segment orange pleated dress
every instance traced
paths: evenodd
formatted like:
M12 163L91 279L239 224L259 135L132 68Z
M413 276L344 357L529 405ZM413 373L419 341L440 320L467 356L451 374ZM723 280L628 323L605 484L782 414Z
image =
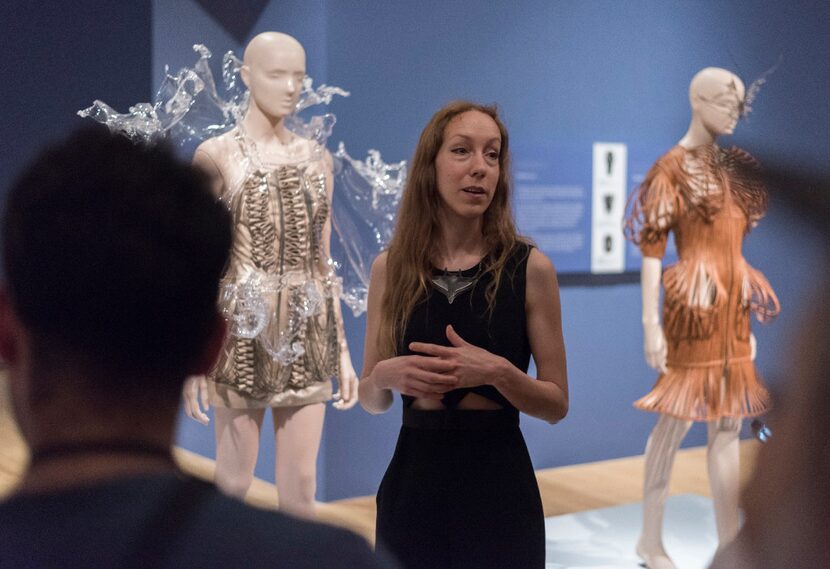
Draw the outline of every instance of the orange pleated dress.
M743 258L742 239L764 214L767 206L767 196L757 163L748 153L736 148L722 149L714 144L690 149L676 146L655 163L630 201L625 235L639 246L644 257L663 258L669 232L673 232L679 260L663 272L663 327L667 343L667 371L659 376L652 390L633 404L639 409L666 414L685 420L710 421L725 417L747 417L762 414L770 408L770 398L751 358L750 337L750 313L754 311L759 322L767 322L780 311L779 301L767 279Z

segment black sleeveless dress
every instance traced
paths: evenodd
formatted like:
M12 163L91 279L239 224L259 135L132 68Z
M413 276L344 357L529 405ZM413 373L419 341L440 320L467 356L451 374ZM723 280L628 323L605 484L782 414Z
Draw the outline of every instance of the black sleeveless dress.
M395 452L377 494L377 543L397 556L406 569L477 568L543 568L545 559L544 519L539 491L530 459L519 425L519 412L497 389L490 385L449 391L442 400L446 409L433 411L412 409L412 397L403 396L403 422ZM525 309L526 268L530 247L523 244L516 247L505 265L492 314L488 314L485 292L491 276L485 273L474 286L450 300L435 288L412 312L398 354L411 354L407 346L412 340L449 346L444 330L449 323L467 341L503 357L525 372L530 358ZM471 391L500 404L501 410L457 410L458 402ZM480 269L479 265L461 273L473 278Z

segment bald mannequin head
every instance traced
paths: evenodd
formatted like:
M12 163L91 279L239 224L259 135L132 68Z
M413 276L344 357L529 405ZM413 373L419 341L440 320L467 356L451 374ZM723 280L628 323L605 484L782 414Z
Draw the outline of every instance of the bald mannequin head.
M741 79L731 72L722 68L708 67L698 72L692 79L689 89L689 97L693 115L693 119L698 121L709 133L713 138L726 134L732 134L743 110L745 95L745 87Z
M301 44L294 37L278 32L264 32L254 37L246 47L243 57L243 65L240 71L241 80L249 88L252 110L259 112L271 120L279 120L293 112L302 88L302 82L305 76L305 52Z
M745 95L745 88L741 79L731 72L725 69L714 67L707 67L698 72L693 78L690 84L689 90L690 102L695 105L695 98L714 99L722 95L737 95L742 102Z
M303 46L293 36L279 32L263 32L254 37L247 45L243 55L243 63L247 66L265 56L286 53L290 53L299 52L305 62L305 52Z

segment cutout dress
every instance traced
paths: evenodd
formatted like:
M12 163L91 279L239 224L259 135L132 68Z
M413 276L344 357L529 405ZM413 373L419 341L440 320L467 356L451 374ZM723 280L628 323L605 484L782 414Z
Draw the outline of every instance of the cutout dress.
M767 279L743 258L742 239L764 214L767 207L767 196L757 163L748 153L736 148L723 149L715 145L706 145L692 149L676 146L655 163L632 199L626 225L627 236L640 247L644 257L663 258L669 232L673 232L679 260L663 273L663 327L667 343L667 371L659 376L653 389L634 404L639 409L666 414L685 420L710 421L723 417L748 417L764 413L770 407L770 399L752 360L750 342L750 313L754 312L760 322L766 322L780 312L779 302Z

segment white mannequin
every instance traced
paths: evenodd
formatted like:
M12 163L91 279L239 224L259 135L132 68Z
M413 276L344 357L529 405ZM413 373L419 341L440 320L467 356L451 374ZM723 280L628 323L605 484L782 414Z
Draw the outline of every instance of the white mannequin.
M662 413L648 440L645 453L644 512L642 532L636 550L649 569L676 569L666 553L662 541L662 522L669 481L676 452L692 423ZM714 144L718 136L732 133L739 118L745 94L745 87L739 78L730 72L720 68L705 68L692 79L689 90L692 118L687 132L678 144L687 149ZM739 528L738 495L740 419L724 418L708 423L708 472L715 510L715 515L720 549L733 540ZM644 351L648 366L665 372L667 351L666 339L659 319L662 260L655 257L645 257L642 264L641 277L643 309ZM750 335L750 341L753 360L755 356L755 338ZM706 298L706 290L693 291L701 299ZM702 299L695 304L704 305Z
M305 71L305 52L300 43L290 35L274 32L265 32L254 37L245 49L240 76L250 92L250 103L240 127L263 163L274 164L295 162L308 146L305 141L285 128L284 119L293 112L300 94ZM280 510L304 517L313 517L316 485L316 462L323 427L325 401L306 404L272 406L277 452L275 470ZM260 432L265 408L257 405L247 406L243 395L242 403L228 406L215 405L216 455L216 483L224 492L243 498L252 481L259 447ZM196 151L193 162L212 175L217 195L221 195L246 175L228 139L218 137L205 141ZM334 407L343 410L351 408L357 401L357 380L340 326L339 393L334 395ZM204 411L208 408L212 383L202 376L189 379L184 390L185 411L190 417L204 424L210 421ZM331 157L325 152L326 186L330 205L332 186ZM330 215L323 227L321 241L327 257L331 230ZM334 307L337 320L342 323L339 300L335 298ZM328 267L320 267L322 275Z

